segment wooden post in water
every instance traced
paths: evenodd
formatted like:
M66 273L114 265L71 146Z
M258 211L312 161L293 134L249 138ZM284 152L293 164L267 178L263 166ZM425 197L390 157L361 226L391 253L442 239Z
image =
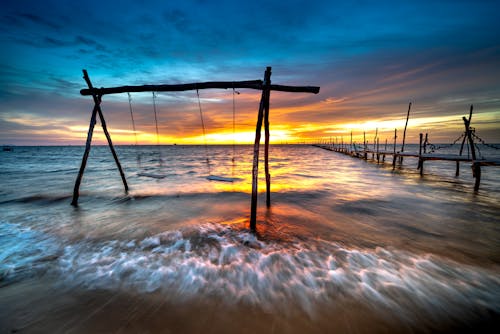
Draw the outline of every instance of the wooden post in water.
M387 147L388 141L386 137L385 141L384 154L382 156L382 162L385 163L385 159L386 155L385 153L387 152Z
M426 150L427 145L428 141L428 133L425 134L425 139L423 145L423 150L424 154L427 153Z
M401 153L405 152L404 151L405 141L406 133L409 117L410 112L412 103L410 101L407 113L406 121L404 129L402 144ZM403 162L403 158L401 155L399 160L400 166Z
M376 143L376 149L377 163L380 163L379 145L379 139L377 136Z
M423 160L422 156L423 140L423 135L421 132L419 135L419 157L417 169L421 170L420 171L420 174L422 177L423 173Z
M257 206L258 184L258 174L259 152L259 148L261 136L261 131L266 101L268 101L267 96L270 88L264 88L262 91L261 99L259 107L258 116L256 127L256 132L254 144L253 169L252 167L252 194L251 201L250 224L250 229L255 232L256 229L256 216ZM271 67L267 67L264 76L264 83L270 82L271 71ZM268 87L269 83L265 85Z
M475 148L472 136L472 131L470 128L470 122L464 115L463 119L465 127L466 132L466 136L468 140L473 163L471 167L472 167L473 176L475 179L474 191L478 191L479 190L481 175L481 168L480 164L476 159L476 155ZM471 107L471 113L472 111L472 105Z
M466 132L462 141L461 146L459 153L460 157L462 155L465 142L467 139L467 132ZM470 124L473 111L473 105L470 106L470 111L468 121L469 125ZM454 176L458 177L459 175L459 161L456 161L456 175Z
M363 134L364 144L364 159L367 160L367 154L366 150L367 152L366 136L366 132L364 130Z
M352 140L353 134L351 129L350 136L350 143L349 154L352 155L353 149L353 138Z
M82 161L79 173L76 180L73 195L72 205L77 206L78 199L79 195L79 188L86 164L87 159L90 151L91 142L93 134L93 129L95 125L96 121L96 117L95 113L97 112L100 118L103 131L106 137L111 151L120 173L121 178L124 185L125 192L127 193L129 188L122 168L115 150L109 133L107 127L102 111L100 107L101 101L101 96L96 94L92 94L95 105L91 119L87 140L86 147ZM84 68L83 73L83 77L87 84L90 90L92 90L93 86L91 81L86 70Z
M269 155L270 133L269 117L270 101L270 92L269 87L271 83L270 77L271 75L271 68L268 66L269 76L268 80L264 82L264 89L267 90L266 98L265 103L264 118L265 140L265 165L266 187L266 205L268 209L271 204L270 194L271 190L271 177L269 171Z
M96 122L97 108L96 104L93 109L88 132L85 149L80 168L77 178L75 182L72 201L70 205L76 206L78 205L79 189L88 158L91 147L91 142L93 134L93 130L95 126Z
M394 133L394 137L393 154L393 161L392 166L393 164L393 169L395 168L396 162L396 147L397 133L397 129L395 129Z

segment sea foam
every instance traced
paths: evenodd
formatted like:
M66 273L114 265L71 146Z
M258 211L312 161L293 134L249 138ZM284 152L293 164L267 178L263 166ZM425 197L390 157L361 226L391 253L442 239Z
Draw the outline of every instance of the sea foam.
M413 255L405 252L380 248L372 249L348 249L336 243L322 240L260 240L248 231L234 229L227 225L207 224L179 231L169 231L138 240L93 242L89 241L66 246L62 251L57 269L67 285L82 286L88 289L104 289L108 290L131 289L145 293L163 293L165 297L183 299L218 296L228 303L246 303L259 306L268 311L286 311L291 304L313 317L319 305L335 303L343 298L355 298L376 309L391 309L404 318L411 319L415 310L432 315L456 317L463 308L485 308L500 313L500 278L494 271L465 265L430 255Z

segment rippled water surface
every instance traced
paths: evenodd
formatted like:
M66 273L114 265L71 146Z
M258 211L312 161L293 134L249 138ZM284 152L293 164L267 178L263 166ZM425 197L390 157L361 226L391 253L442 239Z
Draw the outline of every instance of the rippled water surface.
M426 162L423 178L417 173L415 160L406 159L402 168L368 162L311 146L271 146L272 204L268 210L265 205L263 172L259 182L258 234L248 231L251 184L252 146L224 147L172 146L116 147L131 190L126 194L108 147L93 147L82 184L78 208L69 205L84 147L15 147L12 152L0 152L0 331L5 332L135 332L272 333L485 331L498 325L500 310L500 173L497 167L484 167L480 191L475 194L469 165L461 164L461 176L455 177L455 163ZM208 181L208 174L233 178L235 182ZM498 152L484 148L482 154L498 158Z

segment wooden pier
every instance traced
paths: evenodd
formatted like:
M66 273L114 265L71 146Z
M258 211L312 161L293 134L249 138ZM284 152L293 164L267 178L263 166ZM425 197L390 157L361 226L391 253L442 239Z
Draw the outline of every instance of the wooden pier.
M418 158L419 162L417 168L422 176L424 170L423 166L425 161L429 160L436 161L454 161L458 164L461 163L470 162L475 180L474 190L478 192L481 178L481 166L500 166L500 159L485 159L477 160L464 156L449 154L420 154L416 152L398 152L370 150L359 149L353 145L352 147L348 146L343 147L333 144L313 144L313 146L354 157L366 160L374 161L378 164L383 163L384 165L386 156L393 156L392 162L393 170L398 165L400 165L397 158L408 157Z
M410 157L418 159L417 168L422 176L424 173L424 161L441 161L456 162L456 169L455 176L459 176L459 163L471 162L472 176L475 178L474 191L478 191L481 179L481 166L500 166L500 159L485 159L477 156L475 149L476 145L474 138L479 138L474 134L474 130L470 126L470 122L472 114L472 105L469 118L463 117L465 128L465 133L454 142L463 139L459 154L446 154L426 153L427 149L428 137L426 133L425 138L421 132L419 135L419 152L410 152L404 151L404 137L401 151L396 150L397 129L394 133L393 150L387 150L387 141L384 150L380 149L379 141L376 135L373 145L373 149L369 149L366 140L366 134L364 134L364 142L362 146L352 142L352 132L351 134L351 143L332 141L313 144L313 146L327 150L366 160L374 161L378 164L386 164L386 156L392 157L392 166L394 170L397 165L402 166L403 157ZM469 145L470 153L468 156L462 155L465 142Z

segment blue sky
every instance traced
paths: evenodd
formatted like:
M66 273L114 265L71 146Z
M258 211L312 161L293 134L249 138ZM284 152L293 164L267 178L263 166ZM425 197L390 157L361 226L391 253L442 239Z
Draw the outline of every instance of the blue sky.
M388 137L395 127L402 129L408 102L413 102L409 136L414 142L420 131L429 132L432 142L447 142L459 136L462 129L461 117L467 114L470 103L476 107L473 122L480 136L490 142L500 142L500 24L498 18L500 3L496 1L265 1L241 2L237 1L3 1L0 19L0 144L84 144L92 105L91 98L79 96L79 90L86 87L80 70L87 69L95 86L104 87L132 84L261 79L266 66L273 66L273 83L322 86L319 95L272 93L271 120L276 139L303 139L345 135L351 129L359 136L363 130L374 132L375 126ZM158 99L163 142L199 140L200 130L195 92L160 94ZM215 138L231 129L231 92L209 90L200 93L209 131ZM103 109L113 136L120 143L132 143L127 97L123 94L104 98ZM245 133L253 130L258 104L258 92L244 92L238 96L238 130ZM151 95L136 94L132 96L142 143L152 142ZM102 143L102 135L97 132L96 143Z

